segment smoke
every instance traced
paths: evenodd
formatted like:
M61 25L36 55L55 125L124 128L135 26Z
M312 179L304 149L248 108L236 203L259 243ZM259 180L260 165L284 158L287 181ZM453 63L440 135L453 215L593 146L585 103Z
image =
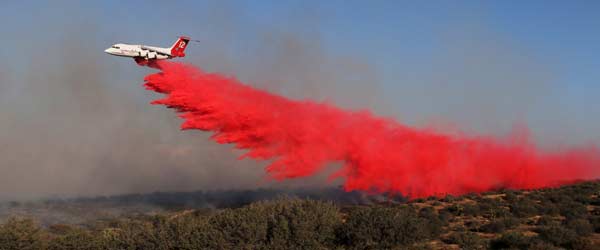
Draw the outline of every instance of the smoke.
M0 202L0 223L4 223L8 219L15 216L35 218L41 225L48 226L58 224L84 224L100 220L107 220L131 216L138 216L142 214L151 215L173 211L180 211L190 209L200 209L207 212L214 209L231 208L237 208L254 202L277 199L283 197L292 197L333 202L341 206L352 205L363 205L386 202L391 203L398 203L406 201L401 197L396 197L369 195L358 192L345 192L341 189L332 187L328 188L312 188L305 189L264 189L260 188L249 190L216 190L185 192L156 192L144 194L132 194L62 199L46 199L38 201L19 202L15 201L7 202Z
M260 165L251 160L239 161L229 156L240 153L230 147L207 142L208 135L192 132L180 133L176 119L157 108L148 108L147 103L154 97L139 90L139 86L134 84L143 72L130 61L105 55L101 51L117 41L127 42L131 34L119 35L97 23L93 14L82 16L85 11L77 7L66 7L64 11L74 14L71 20L59 21L49 12L41 13L46 19L44 26L51 34L35 25L26 33L2 29L16 45L6 46L17 48L19 56L0 72L0 115L2 119L0 126L0 200L46 197L64 197L164 191L188 191L202 189L235 189L311 187L323 187L325 177L281 183L266 182ZM249 50L262 50L262 58L275 64L294 61L294 56L304 53L300 61L279 66L277 73L267 70L270 66L247 68L246 75L258 82L266 82L273 88L295 96L320 93L318 82L327 82L322 86L339 83L336 75L356 70L355 66L341 68L328 61L341 61L320 48L320 41L266 27L258 30L257 42ZM201 47L193 43L188 54L202 55L190 60L210 61L206 65L233 73L242 67L236 66L248 60L255 60L256 55L247 55L243 60L232 54L232 36L238 32L241 21L236 19L239 10L227 5L216 5L203 16L208 27L219 27L202 41ZM292 66L319 63L319 68L307 68L288 75ZM299 83L310 77L311 93L305 92ZM279 46L270 51L268 43L286 43L294 46ZM142 35L140 40L130 40L153 44ZM169 36L160 34L167 44L172 42ZM353 75L359 76L367 71L357 70Z
M265 169L271 178L281 180L311 176L321 171L330 162L342 162L343 168L331 176L345 179L344 188L348 191L358 190L363 191L400 193L414 198L435 195L488 191L499 188L538 188L600 177L600 153L595 147L566 149L554 152L542 152L533 145L526 129L516 130L509 138L497 139L489 137L460 134L445 134L435 131L409 127L392 120L376 117L367 111L346 111L325 103L319 103L309 100L295 101L252 88L239 82L234 78L204 72L189 65L158 61L157 65L162 71L147 76L145 85L148 89L165 94L165 98L152 102L177 110L184 121L182 129L195 129L213 132L212 141L223 144L233 144L240 149L247 150L243 157L271 161Z

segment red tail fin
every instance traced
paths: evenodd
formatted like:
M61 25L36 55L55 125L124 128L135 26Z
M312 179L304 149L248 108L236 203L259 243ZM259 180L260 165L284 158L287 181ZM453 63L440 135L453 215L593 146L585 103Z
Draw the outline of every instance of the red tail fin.
M187 46L188 42L189 44L190 39L189 37L181 36L173 45L171 48L171 55L174 57L184 57L185 55L184 51Z

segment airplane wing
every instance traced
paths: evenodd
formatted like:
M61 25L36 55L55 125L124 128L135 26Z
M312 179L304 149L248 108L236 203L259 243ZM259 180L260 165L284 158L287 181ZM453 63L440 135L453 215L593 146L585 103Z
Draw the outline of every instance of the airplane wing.
M140 46L141 49L146 50L150 52L154 52L159 54L171 56L170 53L166 52L163 50L157 48L146 46L142 46L144 45Z

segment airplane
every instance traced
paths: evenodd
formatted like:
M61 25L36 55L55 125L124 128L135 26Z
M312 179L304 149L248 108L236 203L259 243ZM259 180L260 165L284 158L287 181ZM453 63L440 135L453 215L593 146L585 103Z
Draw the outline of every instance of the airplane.
M137 64L142 65L146 65L150 62L157 60L169 59L177 57L184 57L185 55L184 51L188 44L191 38L184 36L180 36L176 42L169 48L156 47L152 46L124 44L120 43L112 45L111 47L105 50L106 53L117 56L128 57L133 57Z

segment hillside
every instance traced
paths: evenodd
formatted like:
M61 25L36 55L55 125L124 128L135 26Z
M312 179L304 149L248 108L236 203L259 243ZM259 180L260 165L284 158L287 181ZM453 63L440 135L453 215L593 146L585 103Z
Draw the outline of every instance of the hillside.
M405 202L394 201L376 202L359 194L353 194L356 200L340 199L334 201L294 198L295 194L273 199L273 195L252 198L233 206L176 206L166 209L134 213L121 213L117 216L91 219L78 224L42 224L36 217L10 217L0 227L0 249L600 249L600 181L548 189L523 191L506 190L479 194L471 194L458 197L448 196L441 198L432 197ZM83 202L79 199L61 202L62 210ZM94 198L86 204L98 204ZM102 209L109 209L108 201Z

